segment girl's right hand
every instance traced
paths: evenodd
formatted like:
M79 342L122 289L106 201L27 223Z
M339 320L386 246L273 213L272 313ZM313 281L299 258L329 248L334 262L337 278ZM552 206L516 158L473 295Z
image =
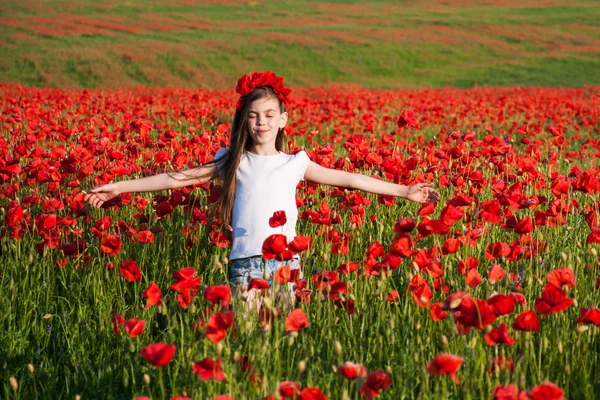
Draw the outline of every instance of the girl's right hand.
M90 190L92 192L85 195L84 200L87 201L96 208L100 208L105 202L117 196L121 193L118 189L115 183L111 183L99 186L98 186Z

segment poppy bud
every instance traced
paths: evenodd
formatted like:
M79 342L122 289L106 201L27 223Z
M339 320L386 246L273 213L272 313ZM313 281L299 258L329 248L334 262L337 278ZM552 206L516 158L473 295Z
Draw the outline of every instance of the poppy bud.
M233 355L233 357L232 357L234 362L238 362L240 359L240 355L239 351L236 350Z
M81 396L79 395L75 395L75 400L81 400Z
M303 360L301 360L298 364L297 366L298 370L299 373L303 373L305 371L306 367L306 362Z
M342 394L341 400L351 400L351 399L348 394L347 390L344 390Z
M584 325L578 325L575 329L577 333L582 333L588 330L588 326Z
M419 360L419 355L416 351L414 354L413 352L413 360L416 362L420 361Z
M570 375L571 373L571 369L570 364L567 363L564 368L565 371L567 375Z
M566 262L567 260L567 254L563 252L561 252L561 260L562 258L563 262Z
M149 375L148 374L144 374L143 377L143 381L146 386L149 386L151 382L151 379Z
M287 343L288 347L290 347L294 345L295 343L295 337L293 336L289 336L288 339Z
M557 343L558 352L562 354L563 350L563 345L561 340L559 339Z
M122 383L123 387L126 388L128 387L129 381L129 377L128 370L125 368L123 368Z
M9 379L9 383L12 390L15 392L18 390L18 382L15 377L11 376Z
M222 259L222 263L226 265L229 263L229 260L225 255Z
M271 275L270 271L267 268L264 273L263 277L265 280L269 280Z
M471 348L475 348L477 344L477 336L473 336L470 342L469 343L469 347Z
M189 308L191 313L196 313L197 309L195 305L196 304L191 304L191 306Z
M134 353L136 351L135 346L132 341L131 343L130 341L129 348L130 353Z
M421 326L421 324L418 320L417 323L415 325L415 330L420 330Z
M161 312L163 315L167 315L167 306L163 304L162 309L161 307Z
M185 354L186 358L189 358L191 356L191 352L192 350L193 349L189 348L187 349Z
M442 335L440 340L442 344L442 345L447 346L448 344L448 340L446 336L444 335Z
M29 363L28 366L28 368L31 374L33 374L35 372L35 368L34 368L33 364Z
M335 341L334 345L334 349L336 353L336 354L341 355L342 353L342 346L340 342L336 341Z
M592 255L592 256L596 257L598 254L597 250L595 248L591 248L590 251L590 252Z
M580 241L577 242L577 247L580 249L582 249L582 245Z
M389 366L386 366L386 371L391 375L393 371L392 372L392 368L391 365L387 365Z
M485 334L489 334L493 329L492 325L490 324L489 324L484 327L483 331Z
M221 355L223 351L223 344L220 342L218 342L216 346L216 354L220 356L221 356Z

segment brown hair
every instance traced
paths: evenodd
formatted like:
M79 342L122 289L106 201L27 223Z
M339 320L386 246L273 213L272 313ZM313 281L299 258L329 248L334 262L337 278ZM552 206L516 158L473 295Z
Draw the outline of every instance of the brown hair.
M285 105L270 86L258 86L255 90L245 96L242 107L236 110L231 128L230 137L230 143L228 148L224 155L205 164L206 165L215 164L219 170L223 170L223 186L219 197L215 205L216 209L220 211L220 216L225 224L231 225L236 191L236 176L237 168L245 152L250 150L253 146L253 142L247 127L248 113L251 104L256 100L264 98L275 98L279 100L280 113L285 113ZM275 146L277 151L282 151L283 145L284 130L280 128L276 139ZM213 178L217 176L210 176Z

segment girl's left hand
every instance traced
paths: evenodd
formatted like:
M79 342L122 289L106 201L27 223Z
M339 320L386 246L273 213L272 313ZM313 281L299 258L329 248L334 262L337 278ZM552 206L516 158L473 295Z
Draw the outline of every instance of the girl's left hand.
M414 201L419 203L432 202L438 202L440 195L437 191L433 188L431 183L420 183L408 187L406 197L409 200Z

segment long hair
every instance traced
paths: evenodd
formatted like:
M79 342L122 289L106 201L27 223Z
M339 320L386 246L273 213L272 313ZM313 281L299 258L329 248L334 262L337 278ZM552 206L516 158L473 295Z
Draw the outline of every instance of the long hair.
M236 110L231 128L230 137L230 143L228 148L224 155L203 165L215 164L219 170L223 170L223 184L221 192L215 206L218 211L221 218L225 224L231 225L236 192L236 173L240 162L245 152L250 150L254 146L248 127L248 114L250 106L255 100L266 98L275 98L279 100L280 113L285 113L285 104L279 99L277 95L270 86L258 86L255 90L244 97L242 107ZM282 151L284 143L284 129L279 129L275 143L276 151ZM216 176L210 176L211 179Z

